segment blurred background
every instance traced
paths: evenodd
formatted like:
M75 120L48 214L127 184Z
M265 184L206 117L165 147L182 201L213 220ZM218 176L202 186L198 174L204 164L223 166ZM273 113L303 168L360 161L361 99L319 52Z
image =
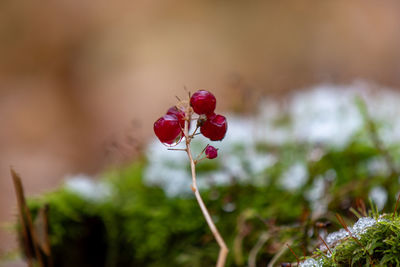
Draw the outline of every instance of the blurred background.
M9 171L11 165L21 174L27 195L39 194L58 186L66 175L80 173L94 174L113 164L126 162L135 158L152 135L152 123L175 102L175 96L185 97L184 85L190 90L205 89L212 91L220 101L217 106L219 111L251 112L253 102L261 96L276 97L320 83L346 84L358 79L389 87L400 88L400 2L364 0L356 1L341 0L333 1L256 1L251 4L241 1L106 1L102 0L73 2L64 0L42 2L1 0L0 5L0 222L4 227L14 220L16 200ZM0 255L16 245L15 237L2 228L0 232Z

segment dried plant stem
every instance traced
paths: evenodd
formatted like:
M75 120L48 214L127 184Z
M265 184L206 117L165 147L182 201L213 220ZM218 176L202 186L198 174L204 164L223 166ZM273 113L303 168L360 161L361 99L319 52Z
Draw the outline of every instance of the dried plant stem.
M45 263L40 250L36 231L33 225L33 222L30 211L26 203L24 192L21 179L19 175L11 168L10 170L14 185L17 197L17 201L19 209L19 214L21 226L23 230L24 240L25 245L29 247L28 242L29 234L32 239L33 251L34 255L31 255L28 247L26 252L27 254L28 266L34 266L32 259L32 256L35 256L38 262L40 267L44 267Z
M342 217L337 213L336 216L337 219L342 226L348 233L351 238L363 249L368 256L370 260L370 264L373 266L375 266L372 256L371 256L366 248L361 243L352 233L349 229L346 223Z
M31 253L30 245L28 240L29 240L29 229L27 224L25 215L24 198L23 191L19 176L17 175L13 169L11 169L11 173L13 178L14 185L17 197L17 201L19 210L18 216L19 215L21 226L23 237L22 239L25 247L25 251L27 258L27 262L29 267L33 267L34 265L33 260L33 256Z
M323 238L318 234L318 237L323 243L330 253L332 256L332 252L330 248Z
M301 265L300 264L300 259L299 258L295 253L289 244L287 243L286 245L290 251L295 257L297 262L297 266Z
M190 121L191 113L189 109L187 112L189 118L185 122L185 126L184 133L186 141L186 151L190 161L191 170L192 178L192 190L194 193L197 201L208 225L216 240L220 248L218 259L216 266L221 267L225 266L226 258L229 250L226 245L224 240L220 234L214 223L202 198L200 194L197 186L196 175L195 162L192 155L190 147L191 138L188 133L188 121Z
M267 267L273 267L278 259L285 253L288 248L286 245L283 245L279 251L279 252L274 255L274 256L268 264ZM288 239L287 244L292 245L293 241L294 240L289 240Z
M400 199L400 192L399 195L398 195L394 210L392 216L392 220L396 219L395 218L395 215L397 211Z
M262 233L258 240L256 244L251 250L249 254L248 262L248 266L251 267L256 267L256 261L257 255L258 253L268 240L270 238L270 234L267 232L263 232L265 233Z

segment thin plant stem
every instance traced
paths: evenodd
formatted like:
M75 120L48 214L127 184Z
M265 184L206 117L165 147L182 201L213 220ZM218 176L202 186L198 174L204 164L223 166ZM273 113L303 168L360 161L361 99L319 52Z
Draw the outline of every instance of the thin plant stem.
M207 157L204 157L200 159L200 156L203 155L203 154L209 145L208 143L207 146L203 149L201 153L200 152L194 161L196 165L199 161L200 161L206 158Z
M375 266L372 256L370 255L368 251L361 243L352 233L349 229L346 223L342 217L337 213L336 216L337 219L342 226L348 233L351 238L363 249L368 256L370 260L370 264L373 266Z
M186 149L170 148L168 148L168 150L177 151L185 151L186 153Z
M249 254L248 262L248 266L251 267L256 267L256 263L257 255L258 253L268 240L270 238L270 234L268 232L264 232L259 238L256 244L251 250Z
M400 193L399 193L395 206L392 216L392 220L394 220L396 212L397 212L398 207L400 199Z
M199 125L196 125L196 127L192 134L191 133L190 138L193 138L197 133L198 128L199 130Z
M279 251L274 256L268 264L267 267L273 267L278 259L286 252L289 247L285 245L283 245ZM290 245L293 243L293 240L290 240L286 243Z
M200 194L197 186L195 162L192 155L190 147L190 143L192 138L188 133L188 122L191 118L191 109L192 108L188 107L186 113L188 117L185 121L184 134L185 135L186 149L187 154L190 161L191 170L192 178L192 184L191 188L194 193L201 210L206 221L218 244L220 248L218 259L216 266L221 267L225 266L226 258L229 251L226 245L224 240L220 234L212 219L206 206Z
M385 146L378 133L378 129L376 124L369 114L368 110L367 105L364 100L360 96L356 100L360 110L362 116L363 116L368 133L373 144L377 150L382 156L384 160L389 168L391 172L389 176L385 181L383 185L389 193L393 193L393 188L392 184L397 180L399 176L399 172L394 160L392 156L388 150ZM391 197L389 198L390 206L392 203Z
M330 248L323 238L318 234L318 237L323 243L330 253L332 256L332 252Z
M286 245L289 249L291 253L295 256L297 262L297 266L301 265L300 264L300 259L299 258L292 249L290 245L287 243Z

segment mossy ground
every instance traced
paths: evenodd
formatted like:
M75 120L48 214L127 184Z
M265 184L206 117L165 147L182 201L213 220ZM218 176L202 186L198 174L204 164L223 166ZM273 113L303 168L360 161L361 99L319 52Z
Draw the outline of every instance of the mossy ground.
M340 241L335 246L330 248L331 253L325 249L325 252L319 251L315 252L315 259L320 262L320 266L328 267L329 266L400 266L400 218L397 216L392 219L392 215L385 215L378 218L376 224L367 228L365 232L358 238L354 237L347 237Z
M342 147L310 143L293 140L280 144L261 142L254 143L254 151L262 155L272 155L276 162L255 173L249 172L245 182L233 172L229 183L222 185L214 185L201 191L207 206L230 250L226 266L247 266L250 258L254 256L258 265L263 266L270 261L281 262L296 262L296 258L287 248L286 244L291 244L291 248L296 255L311 255L319 244L318 234L322 231L334 232L342 227L336 220L335 214L339 213L350 226L356 219L355 213L362 213L373 189L380 187L388 199L382 203L380 212L390 213L394 209L399 183L395 166L400 166L400 145L395 143L385 146L376 141L376 131L369 126L360 130ZM34 216L43 205L49 205L49 232L54 261L59 266L189 266L214 266L218 253L218 246L207 226L192 194L168 196L160 186L148 184L144 178L148 160L140 159L133 164L103 173L101 179L111 190L107 196L91 199L65 187L51 193L29 199L29 206ZM363 247L349 239L338 246L342 248L331 258L325 258L326 266L338 266L370 264L369 253L375 264L398 265L398 218L391 222L380 222L361 239ZM244 170L251 170L252 162L244 156L248 144L232 144L231 154L237 157ZM293 175L293 167L298 165L305 169L305 180L293 187L286 187L283 177ZM198 176L208 177L223 167L223 160L218 160L198 165ZM190 189L190 175L186 185ZM371 123L366 119L366 127Z

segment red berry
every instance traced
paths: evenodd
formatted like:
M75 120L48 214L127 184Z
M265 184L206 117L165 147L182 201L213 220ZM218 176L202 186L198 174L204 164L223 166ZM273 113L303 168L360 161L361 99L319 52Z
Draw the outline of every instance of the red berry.
M157 120L154 124L154 131L156 135L162 143L165 143L170 144L174 143L181 134L181 129L179 124L178 119L176 116L167 114Z
M217 157L218 155L218 149L217 149L214 147L209 145L209 146L206 147L205 152L207 158L209 159L213 159Z
M222 140L224 137L226 133L227 129L227 122L225 117L221 115L214 114L214 115L208 117L206 121L204 122L200 128L200 132L206 137L210 139L211 141L215 141Z
M200 114L209 114L214 112L216 105L216 100L215 96L211 93L205 90L199 90L193 94L190 100L190 104L192 107L195 113Z
M185 113L184 111L179 109L175 106L174 106L170 108L169 108L166 114L168 115L172 115L177 117L179 121L180 126L183 130L184 129L185 121ZM190 129L190 125L189 123L189 127Z

